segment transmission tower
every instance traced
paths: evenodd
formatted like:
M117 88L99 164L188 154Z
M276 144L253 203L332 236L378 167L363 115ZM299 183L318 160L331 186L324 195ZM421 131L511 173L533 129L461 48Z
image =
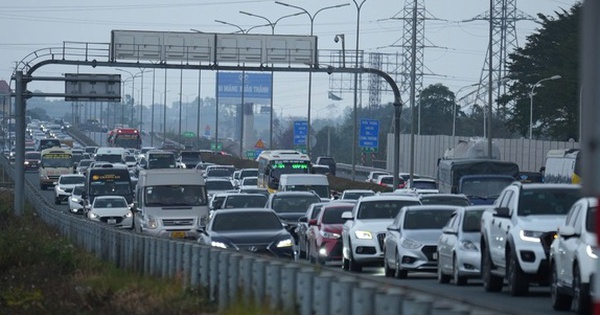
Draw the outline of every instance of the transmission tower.
M404 24L401 47L402 49L402 59L399 85L400 92L403 96L407 96L410 90L411 84L414 84L416 91L422 91L423 87L423 68L425 41L425 27L426 13L424 0L406 0L405 5L402 11ZM414 58L415 64L414 66L415 72L414 83L411 77L412 70L413 52L415 53ZM414 17L416 17L416 21L413 23Z
M506 92L506 83L507 69L506 65L508 57L508 53L518 47L516 27L516 22L523 20L536 20L533 17L517 9L517 0L492 0L491 13L489 10L469 20L462 21L466 22L478 20L491 21L492 33L491 43L492 55L492 67L491 74L489 65L490 47L488 46L484 63L481 73L477 92L475 102L482 105L488 103L489 83L489 76L492 75L493 88L492 94L496 99ZM488 107L484 105L484 109Z
M369 109L377 107L381 105L381 101L382 83L381 78L377 75L373 74L369 74L368 79L368 83ZM378 53L369 53L369 59L370 67L377 69L382 69L382 54Z

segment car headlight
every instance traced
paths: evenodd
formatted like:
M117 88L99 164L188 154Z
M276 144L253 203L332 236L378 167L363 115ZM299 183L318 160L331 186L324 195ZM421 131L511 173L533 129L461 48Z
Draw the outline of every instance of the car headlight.
M421 247L422 245L422 244L416 241L408 239L403 239L402 243L401 241L401 245L403 248L410 249L417 249Z
M372 233L368 231L355 231L355 237L358 239L372 239Z
M152 216L149 215L148 218L146 225L147 228L152 229L156 229L158 226L158 220Z
M128 211L124 216L124 218L131 218L133 215L132 211Z
M70 199L72 202L79 203L79 199L75 197L71 197Z
M340 238L341 236L340 234L336 233L329 232L325 231L320 231L320 235L325 238L336 239Z
M519 238L520 236L521 240L531 242L535 242L539 243L540 242L540 238L544 232L537 231L533 231L521 230L519 233Z
M24 161L25 166L26 165L29 165L29 161Z
M471 251L478 251L476 244L471 241L465 240L460 243L460 248L464 250Z
M90 219L98 219L101 217L93 212L89 212L89 215Z
M587 245L586 248L586 254L593 259L598 259L598 255L595 252L593 248L589 245Z
M294 245L294 243L292 239L285 239L280 241L279 241L276 246L278 248L286 247L290 247Z
M225 249L226 247L227 249L227 245L225 243L216 241L211 241L211 246Z

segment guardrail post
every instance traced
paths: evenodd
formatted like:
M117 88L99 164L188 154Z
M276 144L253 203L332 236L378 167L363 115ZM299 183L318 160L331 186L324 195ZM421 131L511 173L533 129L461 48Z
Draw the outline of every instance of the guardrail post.
M384 291L380 291L376 292L374 299L374 310L375 310L374 314L379 315L394 315L401 314L403 310L403 305L406 295L405 290L398 288L390 288Z
M202 246L200 252L200 283L202 287L209 288L210 283L209 278L210 280L210 264L211 248L206 246ZM209 290L206 291L209 292Z
M149 275L151 274L151 270L150 268L152 256L151 249L151 243L150 238L140 235L141 239L142 238L144 261L143 265L142 270L145 275Z
M216 296L216 290L218 287L218 278L219 272L218 268L219 258L221 251L220 250L212 249L210 255L210 268L208 282L209 280L209 297L211 301L216 301L217 297Z
M183 284L184 288L189 287L191 283L192 267L192 251L193 243L192 243L187 242L182 244L182 264L183 280Z
M253 263L255 262L255 258L251 256L242 256L240 263L240 280L239 285L241 289L242 299L245 304L249 304L252 299L252 281Z
M218 309L221 313L229 304L228 291L229 263L229 259L232 253L232 252L228 250L224 250L219 254L218 265L218 296L217 294Z
M315 275L313 269L305 267L300 269L297 274L296 289L296 299L299 305L299 315L309 315L313 314L313 308L312 304L313 296L313 283Z
M229 301L236 302L239 300L239 296L240 286L239 287L240 279L240 262L243 256L237 253L232 253L229 258L228 268L228 297Z
M377 286L375 283L367 282L359 282L357 286L352 289L351 311L353 315L372 314L374 309L375 295L376 290L377 292Z
M345 276L343 276L331 282L330 292L331 296L330 309L330 314L344 315L351 314L352 310L351 308L353 305L353 286L357 284L353 278Z
M281 263L277 261L273 261L266 265L266 297L269 304L269 309L273 311L277 310L280 305L279 299L281 284Z
M191 257L189 274L190 278L189 287L195 288L199 285L200 267L200 263L201 247L197 244L193 244L191 247L191 251L190 253Z
M297 266L290 264L284 264L281 269L281 282L280 295L281 307L284 313L289 314L297 314L296 295L296 282L298 270Z
M404 301L403 308L403 313L407 314L424 315L429 315L431 314L433 299L427 297L423 295L411 295Z
M454 303L448 300L436 300L433 304L431 312L431 315L467 315L471 312L466 305L462 305Z
M176 269L176 244L174 240L169 239L168 244L168 260L167 258L168 270L167 277L171 279L175 277Z
M169 240L165 238L161 238L159 242L160 246L160 251L156 254L158 254L157 259L157 263L161 271L160 275L162 278L166 278L168 276L169 272L168 266L169 252Z
M264 259L260 258L255 260L252 266L252 292L254 296L254 301L257 306L261 306L264 305L265 297L265 266L268 262Z
M330 287L332 280L334 276L331 272L321 272L321 275L315 275L313 281L313 296L312 301L313 311L315 315L328 315L330 308Z
M137 272L143 272L144 261L143 256L144 251L142 238L139 235L131 233L127 233L127 238L132 238L133 244L133 270Z
M180 279L178 278L184 279L183 270L183 251L184 243L180 241L175 241L174 239L173 244L174 242L174 248L175 252L173 253L175 257L174 261L175 263L173 267L174 267L174 272L173 277Z

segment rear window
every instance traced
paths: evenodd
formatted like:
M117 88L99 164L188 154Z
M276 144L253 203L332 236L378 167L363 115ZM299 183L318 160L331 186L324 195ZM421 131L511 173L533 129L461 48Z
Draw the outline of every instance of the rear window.
M273 199L272 204L272 208L277 212L305 212L311 204L321 202L321 200L318 196L310 195L305 196L293 196L277 197Z
M232 190L233 186L231 182L227 181L206 181L205 183L207 191L208 190Z
M421 199L422 204L427 205L444 205L463 206L467 206L471 204L468 199L461 196L438 196L434 194L429 195L424 195Z
M375 201L361 202L357 214L357 219L392 219L396 217L400 209L405 206L418 205L422 204L418 201L414 200L381 200L379 201Z
M454 209L444 210L425 210L421 209L419 210L412 210L407 212L404 221L404 229L417 230L434 229L438 229L440 230L444 227L451 217L455 210Z
M343 213L352 210L353 206L339 206L335 207L327 207L323 212L321 221L325 224L344 224L345 221L341 218L342 214Z

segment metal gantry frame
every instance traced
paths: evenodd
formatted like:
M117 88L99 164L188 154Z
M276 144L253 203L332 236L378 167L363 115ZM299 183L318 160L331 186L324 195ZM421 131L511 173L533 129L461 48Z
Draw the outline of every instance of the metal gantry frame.
M397 84L391 76L380 69L368 68L350 68L329 66L325 67L318 66L304 67L276 66L268 66L262 65L252 66L209 64L204 65L200 63L195 65L188 63L182 64L168 63L103 61L99 61L95 58L104 58L108 59L106 54L102 54L95 50L89 50L90 54L88 56L88 44L85 43L85 52L83 60L68 60L70 55L66 53L67 49L63 46L62 50L58 48L54 48L55 53L58 49L58 54L53 53L50 47L46 53L36 51L25 58L33 56L31 60L27 62L23 61L20 63L21 69L17 68L10 81L15 83L15 95L16 145L15 166L23 165L24 159L26 99L32 95L27 89L27 84L38 79L32 75L41 67L49 65L57 65L88 66L94 68L102 67L109 68L128 68L161 69L167 70L172 69L200 71L204 70L219 71L235 71L278 72L294 72L325 73L329 75L336 73L361 74L365 73L378 75L387 82L394 94L395 120L394 138L395 142L394 157L394 185L397 186L399 182L399 151L400 120L402 105L400 91ZM16 166L15 183L14 213L21 216L24 205L24 171ZM64 96L64 93L39 93L34 96L50 95L55 96ZM81 57L81 53L75 55ZM45 57L49 59L41 59Z

